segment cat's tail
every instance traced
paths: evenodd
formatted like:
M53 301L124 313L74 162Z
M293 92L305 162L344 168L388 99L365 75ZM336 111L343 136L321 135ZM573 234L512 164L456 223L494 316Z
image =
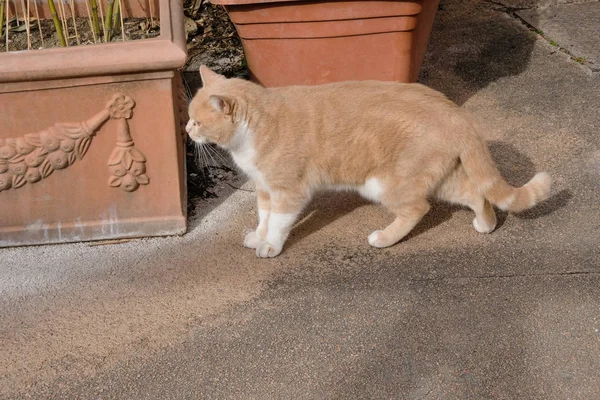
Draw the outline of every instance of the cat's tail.
M468 176L477 186L479 190L488 201L503 210L513 212L523 211L548 198L551 185L551 176L545 172L538 173L527 183L523 187L516 188L507 183L495 166L485 141L477 137L472 143L468 144L461 154L460 159Z

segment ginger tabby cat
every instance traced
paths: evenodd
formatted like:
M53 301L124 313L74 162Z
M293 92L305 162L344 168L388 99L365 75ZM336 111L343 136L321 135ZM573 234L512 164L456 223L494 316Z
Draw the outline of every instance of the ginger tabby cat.
M386 228L373 232L368 238L369 245L382 248L393 245L407 235L430 209L428 198L433 197L470 207L476 214L472 224L477 232L492 233L497 223L492 204L503 210L517 212L527 209L548 197L551 181L548 173L537 173L524 187L514 188L504 180L495 166L485 143L473 118L439 92L422 85L372 81L335 83L316 86L303 86L268 88L240 79L227 79L202 65L200 72L204 86L194 97L189 108L190 119L185 129L196 143L215 143L230 152L235 162L256 184L259 223L255 231L245 237L244 246L255 249L258 257L273 257L280 254L293 224L315 191L323 189L342 189L355 190L365 197L388 208L397 217Z

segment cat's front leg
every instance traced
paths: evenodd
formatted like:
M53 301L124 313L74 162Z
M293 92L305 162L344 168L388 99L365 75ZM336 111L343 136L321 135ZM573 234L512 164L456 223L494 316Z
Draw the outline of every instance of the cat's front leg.
M244 240L244 246L249 248L256 249L259 243L266 239L268 228L268 223L271 207L270 196L269 192L256 185L257 200L258 218L259 221L256 230L247 234Z
M281 253L284 244L297 218L307 201L306 196L294 192L280 191L275 191L271 193L271 212L268 219L268 228L265 240L260 242L256 249L257 256L263 258L274 257Z

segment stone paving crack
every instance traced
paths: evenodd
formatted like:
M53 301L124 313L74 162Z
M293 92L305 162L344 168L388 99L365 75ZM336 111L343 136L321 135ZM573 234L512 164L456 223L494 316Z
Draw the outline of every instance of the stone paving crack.
M493 275L460 276L454 276L430 278L414 279L408 279L408 281L413 282L447 281L454 280L458 280L489 279L526 278L548 277L567 276L576 276L580 275L585 276L592 275L596 275L600 276L600 271L566 271L564 272L529 274L515 274Z
M566 48L555 41L543 31L530 23L522 17L518 15L519 11L542 8L533 6L525 7L511 7L497 1L491 0L483 0L488 4L496 6L493 10L503 12L514 19L518 21L525 26L531 31L535 33L558 51L569 56L570 60L588 68L591 73L593 71L583 58L575 55Z

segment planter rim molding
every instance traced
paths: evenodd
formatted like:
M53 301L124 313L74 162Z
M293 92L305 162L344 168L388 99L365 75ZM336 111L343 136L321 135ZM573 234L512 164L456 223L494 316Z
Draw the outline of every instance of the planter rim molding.
M319 2L314 0L209 0L212 4L227 5L241 5L254 4L273 3L278 2L276 3L293 2L304 1ZM362 0L367 2L371 0L369 0Z
M285 2L304 1L302 0L209 0L210 2L214 4L225 5L236 5L255 4L270 3L277 2L281 2L281 3Z
M270 3L287 3L296 2L319 3L323 1L315 0L209 0L212 4L227 6L259 5L264 4L266 5ZM397 1L400 3L411 3L411 0L354 0L354 1L363 3L376 2L390 2ZM411 7L409 4L407 7Z
M169 1L160 3L160 25L161 33L157 38L110 43L26 51L11 52L0 54L0 92L2 92L2 83L24 81L31 81L119 74L142 72L162 71L181 67L186 63L187 51L184 27L183 5L181 1Z

